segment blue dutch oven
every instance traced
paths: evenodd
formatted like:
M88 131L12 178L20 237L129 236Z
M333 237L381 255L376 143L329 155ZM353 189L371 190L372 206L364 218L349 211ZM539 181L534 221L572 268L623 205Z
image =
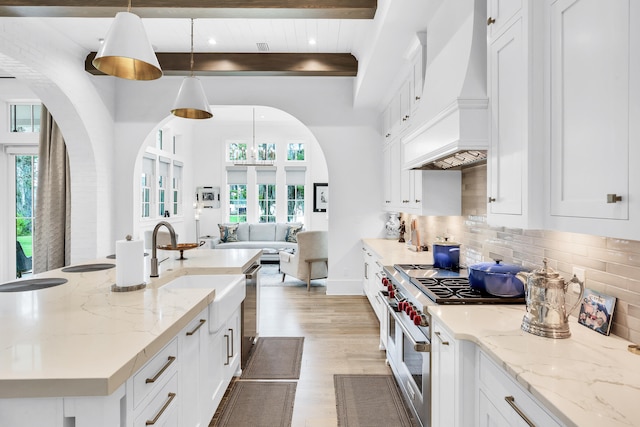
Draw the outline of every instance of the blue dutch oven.
M502 264L500 259L493 262L488 262L475 264L468 267L470 287L481 292L500 297L522 297L525 293L525 284L520 278L515 275L520 272L527 272L531 270L518 265Z
M449 242L445 237L445 241L437 242L432 244L433 254L433 266L436 268L452 270L458 270L459 266L460 244L455 242Z

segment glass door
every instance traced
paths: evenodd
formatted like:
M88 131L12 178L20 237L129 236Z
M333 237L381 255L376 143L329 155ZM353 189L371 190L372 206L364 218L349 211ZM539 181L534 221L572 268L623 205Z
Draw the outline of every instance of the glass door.
M20 278L27 274L32 274L33 258L33 239L35 223L35 199L37 184L37 177L38 157L35 155L15 155L15 216L16 238L16 277Z

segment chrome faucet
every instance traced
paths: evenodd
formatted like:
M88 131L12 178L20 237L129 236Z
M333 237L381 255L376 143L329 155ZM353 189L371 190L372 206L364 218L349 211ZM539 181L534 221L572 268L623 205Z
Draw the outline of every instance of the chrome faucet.
M171 246L176 249L177 245L177 241L175 231L171 224L165 221L160 221L155 227L153 231L152 238L152 249L151 268L150 277L159 277L158 270L157 247L157 237L158 231L161 226L165 226L168 230L170 234L171 242Z

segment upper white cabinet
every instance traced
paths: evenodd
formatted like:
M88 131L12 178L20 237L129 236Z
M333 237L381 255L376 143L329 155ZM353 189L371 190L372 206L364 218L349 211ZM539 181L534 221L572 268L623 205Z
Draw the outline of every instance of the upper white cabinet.
M401 163L400 162L400 140L397 138L385 145L383 149L383 198L383 209L393 211L398 209L401 203L400 198Z
M533 228L540 226L543 215L542 196L544 175L542 165L543 151L539 140L542 136L542 43L536 33L541 25L542 4L535 1L504 1L494 0L489 2L488 19L489 32L488 61L488 91L490 98L490 126L489 130L490 148L488 155L488 219L490 223L514 227Z
M605 235L632 238L640 237L637 226L639 210L636 200L640 196L638 182L639 178L634 165L640 157L636 143L640 134L637 122L640 95L639 84L640 33L637 28L640 12L627 1L608 2L604 5L596 0L559 0L550 2L549 93L550 148L550 222L553 227L578 232L595 232Z

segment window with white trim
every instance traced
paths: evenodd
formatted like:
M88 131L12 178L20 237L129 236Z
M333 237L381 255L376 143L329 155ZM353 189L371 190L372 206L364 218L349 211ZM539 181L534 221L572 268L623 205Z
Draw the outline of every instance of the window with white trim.
M172 191L172 215L176 216L181 214L182 190L182 174L183 166L182 162L176 161L174 159L173 164Z
M168 211L169 213L169 201L166 196L169 182L170 160L161 156L159 160L158 183L158 212L159 217L165 216Z
M299 142L297 143L287 143L287 161L305 161L305 144Z
M258 222L276 222L276 167L261 167L256 169L256 178L258 186L258 205L259 213Z
M151 218L151 205L152 201L151 198L153 177L155 173L155 166L156 160L155 156L152 157L146 153L142 162L141 185L141 218Z
M41 104L9 104L10 116L10 125L9 127L11 132L40 132L41 114Z
M228 213L229 222L234 223L247 222L247 167L227 167Z
M306 167L285 167L286 175L287 197L287 222L304 222L305 210L305 181Z

